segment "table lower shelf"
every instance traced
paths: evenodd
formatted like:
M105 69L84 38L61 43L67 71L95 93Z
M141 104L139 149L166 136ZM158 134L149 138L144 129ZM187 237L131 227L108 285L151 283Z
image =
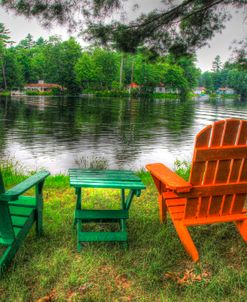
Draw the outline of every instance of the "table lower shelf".
M77 209L75 213L75 217L76 219L85 220L92 220L99 219L104 220L112 219L116 220L123 219L128 219L129 217L128 210L104 210L80 210Z
M77 225L77 243L78 251L81 251L81 244L85 242L122 242L127 244L128 236L126 229L126 220L129 216L127 209L115 210L87 210L85 209L81 210L77 209L75 212L75 221ZM82 231L83 224L92 222L101 223L119 223L120 227L120 231L110 232L88 232Z
M127 232L125 231L121 232L79 232L78 234L78 238L79 242L102 242L107 241L111 242L118 241L123 242L127 241Z

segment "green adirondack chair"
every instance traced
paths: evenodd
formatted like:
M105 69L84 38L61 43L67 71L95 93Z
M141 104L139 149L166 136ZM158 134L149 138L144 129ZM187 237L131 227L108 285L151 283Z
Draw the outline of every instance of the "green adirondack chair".
M42 191L45 179L50 173L46 171L42 171L35 174L16 186L6 191L5 190L1 170L0 172L0 277L2 276L4 271L11 262L22 242L25 238L34 223L36 222L36 230L39 235L42 233L42 216L43 202ZM25 192L35 186L35 196L20 196Z

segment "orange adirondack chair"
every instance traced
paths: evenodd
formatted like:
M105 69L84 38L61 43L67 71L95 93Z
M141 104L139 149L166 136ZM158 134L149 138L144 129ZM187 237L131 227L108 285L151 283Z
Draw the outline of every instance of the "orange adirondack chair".
M165 222L167 209L169 213L179 237L187 252L192 258L196 262L199 258L198 252L190 235L187 228L189 226L222 222L234 222L243 239L247 242L247 219L245 205L247 193L247 120L229 119L216 122L206 127L197 134L196 138L190 178L189 182L187 182L163 165L159 163L150 164L145 167L150 171L158 191L158 199L160 211L160 220Z

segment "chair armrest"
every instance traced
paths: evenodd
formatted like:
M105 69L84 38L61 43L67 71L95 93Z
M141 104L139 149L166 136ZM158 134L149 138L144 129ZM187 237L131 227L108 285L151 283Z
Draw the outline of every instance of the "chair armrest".
M160 163L154 163L156 164L152 164L146 165L146 168L151 174L153 176L166 186L166 188L176 192L178 193L183 192L189 192L193 186L167 167L164 165Z
M43 181L46 177L50 175L51 174L47 171L42 171L33 175L19 184L5 192L5 193L0 194L0 200L9 201L13 201L17 199L20 195L28 190L37 184Z

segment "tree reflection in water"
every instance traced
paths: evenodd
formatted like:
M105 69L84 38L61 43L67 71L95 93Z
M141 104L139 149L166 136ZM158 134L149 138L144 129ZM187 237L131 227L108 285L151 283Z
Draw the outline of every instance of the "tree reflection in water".
M212 102L206 101L202 102L194 101L129 99L111 98L55 98L37 97L7 98L1 97L0 102L0 148L1 156L14 156L30 169L44 167L55 173L66 171L70 167L75 166L75 158L79 156L100 156L108 159L110 168L128 168L135 169L143 167L147 162L161 161L172 167L174 160L178 158L185 159L190 159L195 134L205 125L215 120L230 117L247 118L247 102L238 102L229 100Z

